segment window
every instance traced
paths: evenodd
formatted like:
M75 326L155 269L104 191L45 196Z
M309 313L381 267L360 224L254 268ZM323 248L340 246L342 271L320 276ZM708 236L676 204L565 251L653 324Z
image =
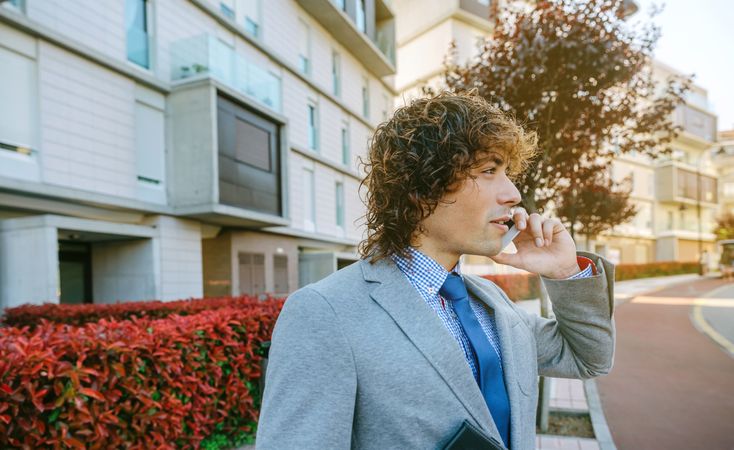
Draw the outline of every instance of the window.
M36 62L34 53L27 54L18 48L18 52L9 50L0 45L0 64L3 81L0 85L0 136L0 149L10 150L28 154L37 147L37 112L38 92ZM28 48L35 52L35 45Z
M343 122L341 130L341 141L342 159L342 163L347 166L351 166L351 158L349 140L349 128L347 122Z
M300 33L299 36L299 69L304 74L310 74L310 30L307 24L303 20L299 20Z
M363 33L366 32L366 21L365 0L356 0L356 24L359 31Z
M339 97L341 94L341 72L340 55L336 51L332 51L332 68L333 90L333 95Z
M10 9L14 9L22 12L24 9L24 1L22 0L7 0L3 1L0 1L0 6L6 7Z
M674 228L674 215L672 211L668 211L667 214L667 229L669 230L673 230Z
M219 190L219 203L227 205L278 216L283 214L283 193L280 163L279 126L270 119L240 104L220 96L217 100L217 127Z
M304 168L304 174L303 178L304 182L304 187L303 191L304 199L304 228L308 231L315 231L316 227L315 194L315 182L314 171L309 168Z
M255 37L259 37L260 33L260 10L261 4L260 0L239 0L238 7L238 12L242 10L242 22L246 32Z
M362 99L363 107L362 113L364 118L369 118L370 105L369 102L369 80L367 77L363 77L362 90Z
M345 0L333 0L335 5L341 10L344 11L346 11L346 4Z
M315 151L318 149L318 120L316 106L313 104L309 104L308 107L308 148Z
M234 9L231 4L232 3L222 1L221 3L220 1L220 10L223 15L229 19L234 20L235 18L235 13Z
M164 181L165 167L165 125L164 112L141 102L135 102L135 137L137 168L137 177L139 181L148 184L159 185Z
M289 293L288 266L288 259L287 255L274 255L273 260L273 264L274 286L273 291L277 294L285 294Z
M342 182L336 182L335 188L336 204L336 226L343 229L345 220L344 215L345 215L344 206L344 186Z
M150 68L149 41L149 30L148 5L147 0L126 0L125 7L125 19L127 46L127 56L128 60L144 68Z

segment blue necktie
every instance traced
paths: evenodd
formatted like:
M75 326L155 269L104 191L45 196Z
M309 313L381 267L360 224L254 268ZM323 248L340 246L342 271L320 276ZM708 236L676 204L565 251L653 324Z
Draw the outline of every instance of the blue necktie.
M479 368L479 386L499 432L507 448L509 448L510 420L510 405L504 381L503 373L498 356L472 310L466 288L462 278L451 272L438 293L453 303L454 309L475 353Z

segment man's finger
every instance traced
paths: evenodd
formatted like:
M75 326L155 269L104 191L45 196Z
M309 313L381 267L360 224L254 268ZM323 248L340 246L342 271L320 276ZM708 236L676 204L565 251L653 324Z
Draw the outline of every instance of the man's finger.
M525 209L521 207L515 207L512 218L514 222L519 230L523 230L526 228L527 224L528 215Z
M552 242L553 238L554 231L556 224L556 220L552 219L547 219L543 224L543 233L545 241L545 246L550 246Z
M531 235L537 247L542 247L544 243L543 233L542 226L542 217L536 213L532 213L528 219L528 223Z

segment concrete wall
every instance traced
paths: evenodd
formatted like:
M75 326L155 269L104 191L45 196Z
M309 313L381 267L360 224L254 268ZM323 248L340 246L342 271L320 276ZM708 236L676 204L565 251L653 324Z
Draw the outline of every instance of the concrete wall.
M153 249L154 255L155 264L160 264L160 300L174 300L192 297L203 297L202 262L201 225L195 221L166 216L156 216L148 219L145 224L155 225L158 231L157 247Z
M214 180L219 176L216 161L216 106L213 88L208 84L202 84L195 87L177 90L168 96L170 113L168 121L172 151L167 154L168 182L171 203L175 206L206 204L214 203L218 200L216 191L218 184Z
M17 306L26 303L57 302L59 286L58 271L58 248L56 228L39 224L23 225L28 222L21 218L0 221L0 308Z
M142 239L126 241L100 242L92 245L92 282L94 303L113 303L118 302L152 300L159 298L160 274L154 260L154 252L155 242L151 239Z

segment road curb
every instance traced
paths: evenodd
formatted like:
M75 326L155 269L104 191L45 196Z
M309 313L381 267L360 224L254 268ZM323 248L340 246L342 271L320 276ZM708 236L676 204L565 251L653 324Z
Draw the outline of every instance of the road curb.
M584 385L587 403L589 408L589 412L595 436L601 450L615 450L617 449L605 418L595 379L584 380Z
M725 353L734 358L734 344L712 327L703 316L702 310L702 306L697 304L692 307L691 310L690 319L695 329L710 339L722 349ZM705 293L702 298L708 298L715 297L718 291L731 288L727 285L724 285Z

